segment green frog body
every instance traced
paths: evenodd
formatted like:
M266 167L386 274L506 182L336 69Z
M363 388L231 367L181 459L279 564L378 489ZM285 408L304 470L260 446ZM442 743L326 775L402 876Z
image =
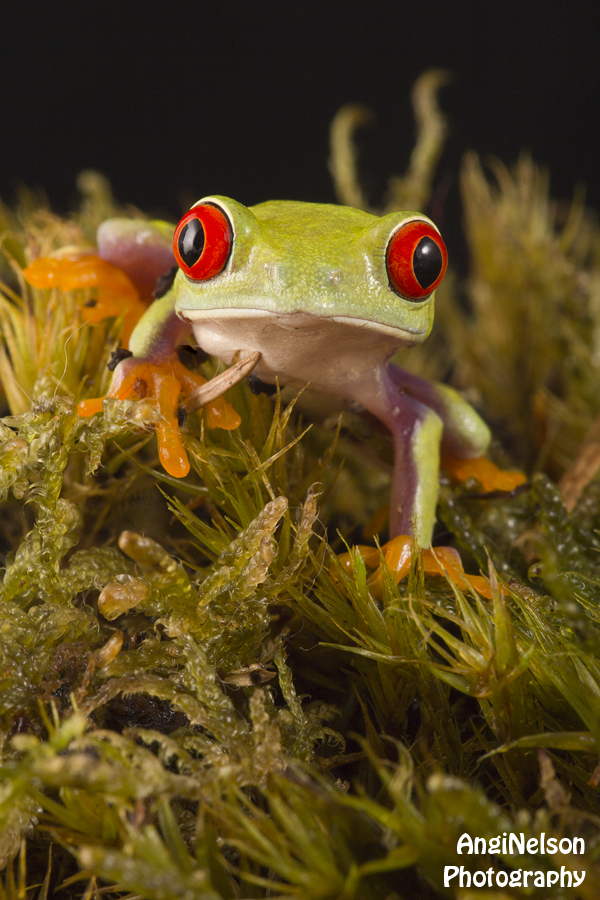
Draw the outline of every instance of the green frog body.
M208 196L197 203L179 222L173 236L173 253L178 269L172 284L148 309L133 331L129 347L134 357L118 364L116 377L140 364L164 364L191 335L202 349L227 363L258 350L261 355L254 373L264 382L329 393L362 406L387 426L395 444L390 510L390 534L415 535L421 546L429 546L435 521L440 456L463 459L482 456L490 441L489 429L469 404L453 388L412 375L389 361L395 350L425 341L433 324L435 290L446 273L447 251L437 227L424 215L416 212L396 212L380 217L350 207L289 201L270 201L248 208L224 196ZM146 251L131 254L137 231L130 221L115 219L103 223L98 234L99 255L139 279L140 269L156 273L167 261L163 227L146 245Z

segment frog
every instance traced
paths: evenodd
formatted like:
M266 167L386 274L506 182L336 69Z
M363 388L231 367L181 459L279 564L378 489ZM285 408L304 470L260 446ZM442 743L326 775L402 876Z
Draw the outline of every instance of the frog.
M394 448L389 521L390 538L396 540L396 567L405 571L411 544L427 550L431 547L438 499L440 459L449 468L483 460L494 470L486 485L493 490L495 467L485 459L492 435L480 415L453 387L409 373L391 359L398 350L424 342L432 330L436 290L446 274L448 253L440 231L431 219L419 211L397 211L381 216L347 206L297 201L268 201L249 207L223 195L208 195L197 202L181 219L173 231L172 248L166 248L165 228L116 218L102 223L98 233L98 257L126 273L136 283L173 261L173 271L132 331L126 358L117 357L109 397L156 396L163 420L157 427L160 460L167 471L181 478L190 469L177 422L179 395L194 389L194 377L177 358L178 347L193 340L202 350L228 365L251 353L260 354L253 374L263 383L330 394L375 416L391 434ZM240 418L229 406L212 407L213 424L235 429ZM80 402L79 413L89 415L100 410L103 398ZM508 490L525 479L519 475L499 488Z

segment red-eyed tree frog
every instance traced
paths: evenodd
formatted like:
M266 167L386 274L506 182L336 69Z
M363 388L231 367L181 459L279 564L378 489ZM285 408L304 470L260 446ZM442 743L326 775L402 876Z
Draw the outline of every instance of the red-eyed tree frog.
M133 355L118 364L109 396L123 398L144 393L156 396L165 421L157 428L161 461L172 474L183 475L190 468L177 427L178 397L195 386L192 376L176 358L177 347L192 336L202 349L229 364L236 358L259 350L261 356L254 373L264 382L300 388L306 386L359 404L383 422L393 437L395 454L390 505L390 534L416 538L421 547L429 548L435 521L440 459L472 460L486 453L491 433L474 409L452 388L410 374L388 360L397 349L424 341L432 328L435 292L447 269L447 251L436 224L419 212L396 212L380 217L349 207L288 201L271 201L249 208L221 195L200 200L180 221L167 245L165 225L116 219L102 223L98 235L98 256L127 273L134 283L146 283L175 261L178 268L174 280L148 308L132 332L128 348ZM235 428L239 419L225 407L213 408L213 423ZM101 408L100 400L80 403L81 414L89 415Z

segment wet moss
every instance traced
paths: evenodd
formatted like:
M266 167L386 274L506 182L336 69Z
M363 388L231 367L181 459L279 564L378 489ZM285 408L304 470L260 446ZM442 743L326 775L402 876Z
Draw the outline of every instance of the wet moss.
M437 541L459 547L465 564L490 576L492 600L462 592L439 576L423 576L415 557L409 579L399 585L385 569L379 591L359 554L343 567L336 556L366 531L385 533L377 510L389 479L390 445L359 418L280 395L256 395L242 382L228 396L243 420L236 432L211 431L198 413L184 425L192 470L184 481L165 475L158 463L153 429L157 411L147 402L106 402L103 415L81 420L75 401L102 392L120 324L85 325L79 311L92 294L35 290L19 275L29 253L92 241L96 223L117 209L104 181L88 177L82 209L66 223L29 201L17 214L1 211L6 230L0 304L0 368L7 414L0 424L1 541L5 559L0 601L0 856L3 898L100 895L217 900L236 897L379 898L466 896L443 888L443 866L548 869L556 858L500 855L485 860L456 854L462 833L489 839L506 832L586 839L586 854L570 866L586 871L587 898L598 880L600 693L600 502L592 435L599 409L599 229L579 196L566 211L549 200L546 176L525 156L512 171L497 163L489 173L470 155L464 166L463 195L472 272L465 286L450 277L438 301L439 326L427 346L401 360L428 377L452 376L493 426L495 461L523 467L530 480L522 490L488 496L474 483L442 482ZM410 172L391 184L392 206L408 195L425 204L444 127L433 99L437 76L425 84L425 113ZM347 111L332 163L340 191L363 203L357 181L340 155L357 121ZM215 372L214 360L195 360L207 378Z

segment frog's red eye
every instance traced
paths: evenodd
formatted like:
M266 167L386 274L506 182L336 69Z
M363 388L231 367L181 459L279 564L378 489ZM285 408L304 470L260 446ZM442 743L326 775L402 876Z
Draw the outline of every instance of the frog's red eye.
M229 219L219 207L207 203L195 207L183 216L176 228L173 240L174 255L179 266L187 276L195 280L208 280L221 273L226 265L232 245L233 233Z
M387 249L386 261L388 274L393 290L408 300L419 301L429 296L442 281L447 267L447 250L439 233L430 223L420 220L413 220L400 227L392 236Z

